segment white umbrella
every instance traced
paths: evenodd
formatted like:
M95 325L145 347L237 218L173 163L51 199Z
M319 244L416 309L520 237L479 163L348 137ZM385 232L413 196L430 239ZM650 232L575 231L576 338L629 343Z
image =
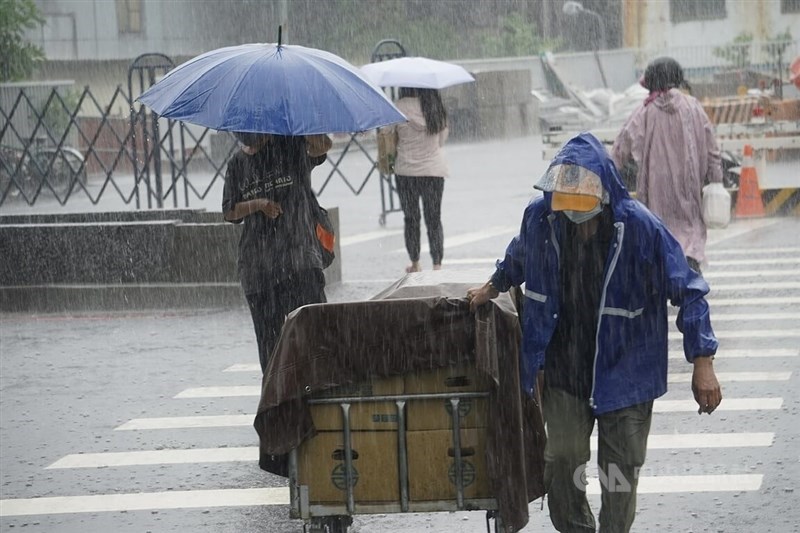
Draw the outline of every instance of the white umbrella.
M476 81L463 67L454 64L422 57L402 57L394 59L368 64L361 67L362 72L374 83L382 87L400 87L440 89L456 85Z

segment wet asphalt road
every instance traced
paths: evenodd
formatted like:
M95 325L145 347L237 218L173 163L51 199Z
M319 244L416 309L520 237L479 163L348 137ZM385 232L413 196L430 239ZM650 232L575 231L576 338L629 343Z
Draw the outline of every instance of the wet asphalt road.
M303 522L289 519L287 505L202 505L202 491L285 487L285 480L260 471L252 460L47 468L74 455L98 454L99 462L117 452L236 449L257 446L256 434L249 424L232 427L124 430L122 425L138 419L212 415L248 415L255 411L257 396L184 397L187 389L260 385L258 371L229 371L233 365L254 365L257 357L249 314L242 308L229 310L99 312L76 315L0 315L0 531L53 532L300 532ZM800 386L800 218L737 221L726 229L710 232L708 278L711 285L712 318L722 346L714 367L721 376L725 401L738 410L721 410L710 417L666 408L654 416L650 449L643 475L654 480L640 496L635 531L710 532L800 532L800 511L796 505L800 474L800 401L794 393ZM513 234L530 192L530 183L543 165L525 140L457 146L448 150L453 174L445 191L446 269L477 269L489 276L492 263ZM405 263L399 214L390 214L384 229L377 225L378 191L356 198L339 185L321 196L322 203L341 207L344 283L328 288L331 301L368 298L399 276ZM485 532L483 512L357 517L352 532ZM72 497L119 495L156 492L155 503L142 510L124 509L124 503L106 512L55 513ZM691 368L679 359L672 359L670 371L675 377L664 400L691 400L690 385L679 381ZM531 520L523 532L553 531L539 501L530 504ZM489 171L480 171L478 152L503 161ZM30 514L16 514L21 500L30 500ZM171 494L184 505L165 509ZM696 444L691 435L718 434ZM680 340L670 340L670 349L680 351ZM529 150L529 159L513 157ZM596 512L600 498L590 497Z

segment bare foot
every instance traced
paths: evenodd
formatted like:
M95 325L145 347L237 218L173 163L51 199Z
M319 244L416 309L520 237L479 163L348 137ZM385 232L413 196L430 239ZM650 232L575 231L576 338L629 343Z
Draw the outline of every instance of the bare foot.
M440 270L442 269L442 265L440 264L434 264L433 266L433 270Z
M420 272L422 271L421 267L419 263L420 262L412 262L409 266L405 267L407 268L405 269L407 273Z

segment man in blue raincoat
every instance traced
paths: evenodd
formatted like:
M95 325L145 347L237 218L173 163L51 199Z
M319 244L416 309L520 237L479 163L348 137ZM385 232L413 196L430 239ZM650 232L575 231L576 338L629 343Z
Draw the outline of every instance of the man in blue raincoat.
M468 290L467 297L473 310L501 292L524 285L523 334L520 367L522 385L532 395L540 370L543 374L542 404L548 439L545 451L545 484L552 523L559 532L596 532L596 525L585 494L585 468L590 456L590 437L596 420L598 427L598 462L601 490L600 533L628 532L634 520L638 471L644 462L654 400L667 392L668 342L667 300L680 308L677 319L687 361L694 364L692 387L700 412L712 413L722 400L721 391L711 363L719 345L710 324L709 309L705 296L710 290L703 278L689 267L680 246L661 221L628 194L613 163L600 141L586 132L569 140L557 154L543 178L534 186L545 193L526 206L520 232L507 247L504 259L497 262L495 273L485 285Z

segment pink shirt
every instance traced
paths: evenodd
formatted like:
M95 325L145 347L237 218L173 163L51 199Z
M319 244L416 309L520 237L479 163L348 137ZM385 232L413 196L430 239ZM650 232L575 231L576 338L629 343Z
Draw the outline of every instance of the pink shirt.
M638 165L636 197L661 219L679 242L685 254L701 263L705 260L706 227L702 215L702 188L706 182L722 182L722 173L719 150L715 138L713 127L701 105L695 98L674 88L635 110L626 122L614 143L611 154L618 169L631 159Z

